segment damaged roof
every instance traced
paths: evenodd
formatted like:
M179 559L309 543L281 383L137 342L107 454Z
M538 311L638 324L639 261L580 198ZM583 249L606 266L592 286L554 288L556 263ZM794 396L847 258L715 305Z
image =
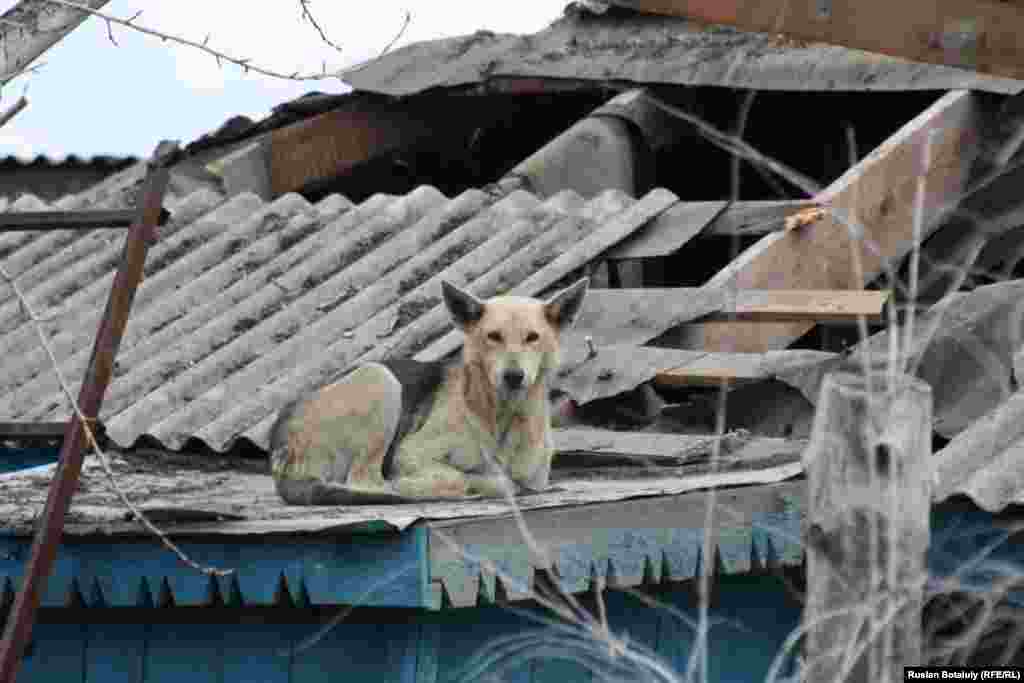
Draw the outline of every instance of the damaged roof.
M622 84L712 86L765 90L824 91L876 91L969 89L1009 94L1021 91L1022 81L980 75L968 70L918 63L832 45L806 44L767 34L741 32L728 27L702 25L682 18L644 14L616 7L599 16L572 5L563 16L546 29L533 35L496 34L485 30L466 36L416 43L394 51L355 70L340 74L356 90L402 97L431 89L484 85L502 79L558 79Z
M133 156L119 156L99 155L88 157L81 157L74 154L54 157L40 154L33 157L29 156L8 155L0 158L0 166L7 168L35 167L54 168L60 167L69 168L78 168L88 166L115 171L120 170L138 162L140 158Z
M174 450L194 438L219 451L243 437L265 449L270 425L279 407L326 383L357 361L415 354L451 331L451 323L440 305L440 277L485 296L506 292L537 295L555 285L676 202L674 194L658 189L637 200L613 190L589 200L565 191L544 200L522 190L500 197L474 189L450 199L431 187L422 187L404 196L375 195L358 206L335 194L314 205L292 193L268 203L247 192L228 199L204 189L177 202L158 242L149 250L144 280L137 293L101 415L109 435L118 445L129 445L145 435ZM121 250L123 234L101 230L1 234L0 257L44 322L53 349L74 390L80 383ZM71 414L33 327L8 289L0 306L0 419L11 421L65 420ZM10 210L44 209L42 202L23 197Z

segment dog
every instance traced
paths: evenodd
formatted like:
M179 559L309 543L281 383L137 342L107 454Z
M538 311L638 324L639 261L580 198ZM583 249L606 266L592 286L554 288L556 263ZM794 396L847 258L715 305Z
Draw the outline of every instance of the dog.
M560 337L577 318L590 282L585 277L546 300L504 295L483 301L449 283L441 282L443 304L464 337L462 356L457 364L395 360L360 365L342 378L283 408L271 430L271 464L277 492L288 505L364 504L522 495L548 489L554 449L547 382L559 366Z

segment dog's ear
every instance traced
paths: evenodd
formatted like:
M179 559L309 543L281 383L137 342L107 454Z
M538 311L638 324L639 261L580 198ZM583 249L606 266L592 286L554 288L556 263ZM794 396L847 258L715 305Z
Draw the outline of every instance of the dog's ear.
M570 286L552 296L544 305L545 317L560 330L566 329L572 326L580 310L589 285L589 278L585 277Z
M441 283L444 303L456 325L463 329L480 320L484 312L484 303L469 293L461 290L443 279Z

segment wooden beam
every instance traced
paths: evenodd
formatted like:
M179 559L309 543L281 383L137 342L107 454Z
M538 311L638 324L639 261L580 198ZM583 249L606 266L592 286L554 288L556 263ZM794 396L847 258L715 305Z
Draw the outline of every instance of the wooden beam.
M890 291L862 290L742 290L737 293L735 302L719 312L708 317L713 320L731 320L755 322L855 322L863 318L870 322L876 322L881 320L884 307L890 296Z
M1024 43L1019 38L1024 32L1024 5L1016 2L995 2L991 0L906 0L896 3L879 0L814 0L749 2L745 0L617 0L618 4L632 6L647 12L684 16L709 23L732 25L746 31L765 32L808 41L828 43L885 54L909 60L964 68L1010 78L1024 78Z
M664 370L655 374L655 382L665 386L718 386L722 384L733 385L769 379L786 366L786 357L775 355L788 353L813 354L820 354L820 362L828 361L837 356L825 352L797 351L775 352L771 354L712 352L695 359L684 366ZM815 360L807 358L808 363Z
M883 271L885 263L896 263L912 249L915 214L915 199L923 180L921 237L926 237L957 202L966 185L970 165L977 152L974 144L982 121L982 107L969 91L952 91L912 120L816 197L814 202L829 210L823 217L802 227L769 235L752 245L708 282L707 287L749 289L860 289ZM753 352L784 348L811 329L811 322L764 323L714 322L686 327L682 348ZM864 239L850 240L848 224L860 225Z
M673 319L678 319L681 310L685 321L696 321L703 310L707 314L700 317L700 321L719 320L737 320L759 322L857 322L862 316L872 322L879 320L891 295L888 290L783 290L779 289L739 290L734 297L724 296L713 298L714 304L704 304L715 291L704 288L663 288L592 289L588 293L576 329L584 329L607 345L612 339L633 341L641 343L674 326ZM633 333L640 330L652 330L646 338L641 339ZM692 308L692 313L686 315L687 308Z
M24 0L0 15L0 43L4 48L0 53L0 86L13 79L41 55L89 18L90 14L64 5L32 0ZM93 10L102 8L109 0L88 0L80 3Z
M268 135L271 192L276 196L345 175L357 165L436 135L439 127L436 120L428 120L425 113L372 102L354 101L347 105L273 131Z

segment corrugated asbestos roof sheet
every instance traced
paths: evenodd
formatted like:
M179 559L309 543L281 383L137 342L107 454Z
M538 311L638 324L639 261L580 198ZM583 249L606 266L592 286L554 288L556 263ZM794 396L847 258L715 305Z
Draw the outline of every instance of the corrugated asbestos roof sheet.
M102 155L83 157L73 154L60 157L52 157L40 154L34 157L28 157L13 155L8 155L0 158L0 165L7 167L51 167L56 168L60 167L79 168L85 166L90 166L115 170L119 170L139 161L138 157L129 156L125 157Z
M270 424L281 405L330 380L354 362L391 355L410 356L452 330L440 304L439 277L468 286L481 297L505 291L540 293L677 201L673 194L656 189L638 201L612 190L589 200L565 191L544 201L522 190L500 198L473 189L451 199L430 187L421 187L403 197L377 195L357 206L337 195L313 205L291 193L268 204L248 193L226 200L211 191L198 191L177 203L158 243L151 249L101 415L112 439L127 446L146 434L175 450L193 437L220 451L242 436L265 448ZM0 255L41 317L62 369L77 391L121 251L123 231L60 232L0 234ZM9 291L0 302L0 420L32 421L68 419L69 411L32 326ZM23 198L11 210L44 209L36 199Z
M930 90L971 89L1009 94L1019 92L1024 83L949 67L916 63L837 46L800 44L765 34L739 32L731 28L703 26L680 18L638 14L623 16L616 9L600 16L573 10L544 30L530 37L481 31L471 35L408 45L341 77L357 90L402 96L434 88L476 85L496 78L539 78L701 86L723 86L766 90L839 91Z

